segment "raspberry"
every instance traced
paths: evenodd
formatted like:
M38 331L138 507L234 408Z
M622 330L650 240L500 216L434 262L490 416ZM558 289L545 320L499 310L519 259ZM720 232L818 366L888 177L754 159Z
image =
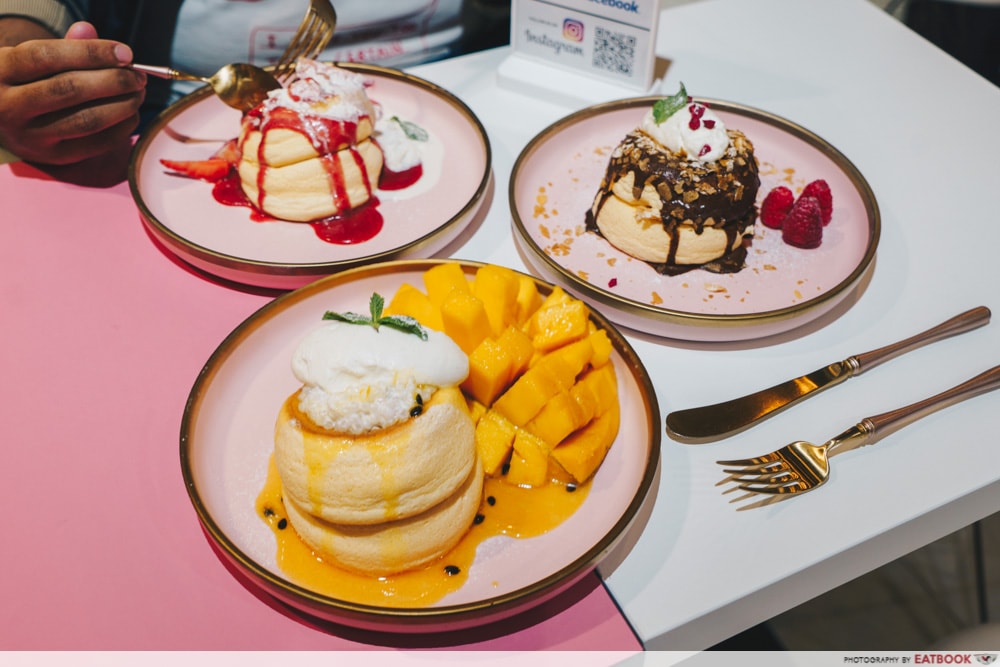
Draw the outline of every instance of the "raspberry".
M817 199L822 215L822 225L828 225L832 216L832 195L828 183L822 179L817 179L806 185L799 197L811 196Z
M819 202L815 197L807 196L800 196L784 220L782 231L782 238L788 244L800 248L807 249L816 248L821 244L823 231L821 207Z
M775 229L781 229L783 221L785 217L791 208L794 202L794 196L790 189L784 186L777 186L770 191L762 202L760 210L760 219L765 226Z

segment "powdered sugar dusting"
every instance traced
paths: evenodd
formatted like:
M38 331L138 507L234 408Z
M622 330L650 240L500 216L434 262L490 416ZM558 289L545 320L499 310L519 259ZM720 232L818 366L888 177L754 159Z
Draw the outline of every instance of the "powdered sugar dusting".
M342 121L357 122L361 117L376 118L375 110L367 95L365 77L357 73L313 60L301 59L297 62L295 78L285 87L271 91L263 105L266 112L280 107L290 109L302 115L310 115Z

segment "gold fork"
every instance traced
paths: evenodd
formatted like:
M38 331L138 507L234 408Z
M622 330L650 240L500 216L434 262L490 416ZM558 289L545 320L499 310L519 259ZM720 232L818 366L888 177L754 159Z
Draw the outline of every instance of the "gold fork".
M301 57L314 58L326 47L332 37L337 21L336 13L329 0L311 0L309 9L288 46L271 72L242 62L224 66L210 78L189 74L169 67L138 64L132 64L131 69L164 79L201 81L209 84L220 99L228 105L243 111L249 110L266 98L268 92L283 85L294 69L296 61Z
M1000 366L996 366L956 386L923 400L895 410L866 418L820 446L803 441L796 441L771 453L747 459L717 461L728 475L720 484L734 484L749 495L758 494L777 496L807 492L820 486L828 480L830 473L829 458L836 454L870 444L935 411L974 396L1000 388ZM743 496L732 502L747 498Z
M289 44L271 71L279 82L284 83L291 74L299 57L314 58L327 46L333 35L337 21L336 13L329 0L310 0L310 7Z

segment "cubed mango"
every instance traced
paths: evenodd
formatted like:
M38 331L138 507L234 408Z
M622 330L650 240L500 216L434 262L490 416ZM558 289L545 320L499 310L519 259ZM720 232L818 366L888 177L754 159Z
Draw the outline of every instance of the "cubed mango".
M561 391L549 400L536 415L525 425L525 429L545 442L550 449L557 445L570 434L591 420L592 415L586 413L584 409L568 391Z
M586 482L594 473L603 461L617 434L619 426L620 410L617 401L608 409L584 427L567 438L549 454L579 485Z
M548 471L548 456L545 446L538 438L523 430L518 429L515 434L509 468L505 480L509 483L524 486L538 487L547 484L549 478Z
M475 441L478 453L486 475L497 476L511 453L516 430L513 424L498 413L492 410L487 410L477 422L475 432Z
M584 373L570 391L571 395L587 416L587 421L599 415L618 402L617 387L617 380L613 365L607 364L598 368L593 368Z
M512 381L527 369L535 353L532 341L523 330L516 326L512 325L506 328L496 340L501 344L511 356L512 364L512 374L508 381Z
M535 416L545 403L558 393L567 388L549 368L536 366L529 369L523 374L499 397L495 400L492 407L518 426L522 426Z
M535 332L533 336L533 342L536 348L543 351L551 350L581 339L588 334L589 311L587 307L582 301L574 299L568 302L558 304L538 310L533 317Z
M590 362L594 367L598 367L602 366L608 362L613 352L613 345L605 329L598 329L588 335L594 350L592 358Z
M467 402L470 416L474 424L478 424L480 418L484 415L487 410L487 406L474 399L469 399Z
M469 292L454 289L445 297L441 307L441 313L444 331L466 354L470 354L482 341L491 334L491 327L483 303Z
M513 377L514 360L508 348L497 340L489 337L484 339L472 352L469 356L469 373L466 379L462 384L462 389L486 405L491 405L497 396L502 392Z
M467 276L459 263L447 262L435 266L425 271L423 275L424 284L427 291L427 295L431 302L440 309L452 290L457 290L464 293L471 293Z
M517 299L519 288L519 281L516 273L512 270L504 267L493 265L484 265L477 270L475 278L472 283L472 293L482 301L486 310L494 335L498 336L511 324L515 323L517 318Z
M433 304L425 294L411 284L403 283L384 310L384 315L403 315L412 317L426 327L439 331L443 331L443 325L439 308Z
M540 368L556 377L562 389L568 389L574 384L577 377L585 370L593 355L593 346L589 338L584 338L549 352L536 359L531 369Z
M517 274L519 287L516 300L517 306L517 313L516 324L520 326L526 323L532 314L541 306L543 299L538 289L536 281L531 277L524 274Z

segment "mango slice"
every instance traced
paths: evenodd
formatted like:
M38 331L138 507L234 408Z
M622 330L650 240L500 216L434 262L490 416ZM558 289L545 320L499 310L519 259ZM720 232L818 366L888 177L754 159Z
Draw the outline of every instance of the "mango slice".
M536 416L525 425L525 429L548 443L550 448L558 444L571 433L575 431L590 421L592 414L588 414L581 405L572 397L571 392L563 390L546 402Z
M567 303L562 303L546 308L540 309L533 318L536 331L533 341L536 348L543 351L549 351L580 339L588 334L589 311L586 305L581 301L575 300Z
M565 384L555 375L546 368L537 366L528 369L515 383L494 402L492 407L518 426L523 426L538 413L546 402L565 388Z
M426 327L439 331L443 331L443 325L440 308L432 303L428 296L412 285L407 283L400 286L396 293L384 310L384 315L404 315L412 317Z
M492 328L493 335L498 336L511 324L515 322L518 314L518 306L517 299L520 287L517 275L514 271L502 267L491 265L485 265L478 270L472 285L472 294L482 301Z
M453 288L444 299L441 305L441 314L444 331L468 356L491 332L491 327L483 303L472 295L471 292Z
M551 452L550 457L579 484L586 482L594 473L603 461L618 433L620 414L619 404L615 402L603 413L591 421L587 426L573 434Z
M515 434L513 445L513 452L506 478L508 483L524 486L536 487L547 484L549 480L548 470L549 462L548 447L537 437L519 428Z
M525 324L533 313L541 306L543 299L537 287L536 281L529 276L522 274L518 274L518 284L519 288L516 300L517 307L515 324L521 326Z
M512 364L512 373L507 381L511 382L523 373L528 367L534 355L535 351L531 340L523 330L514 325L509 325L497 339L497 342L505 348L511 356Z
M476 446L486 474L492 476L497 476L510 455L515 437L515 426L495 411L487 410L481 417L477 423L475 432Z
M505 389L513 374L515 362L510 350L499 341L491 338L486 338L475 348L469 356L469 374L466 380L461 384L462 389L473 396L477 400L487 405L491 405L496 397Z
M453 290L471 294L468 279L460 264L451 262L436 265L424 272L423 279L428 298L439 310L448 296Z

